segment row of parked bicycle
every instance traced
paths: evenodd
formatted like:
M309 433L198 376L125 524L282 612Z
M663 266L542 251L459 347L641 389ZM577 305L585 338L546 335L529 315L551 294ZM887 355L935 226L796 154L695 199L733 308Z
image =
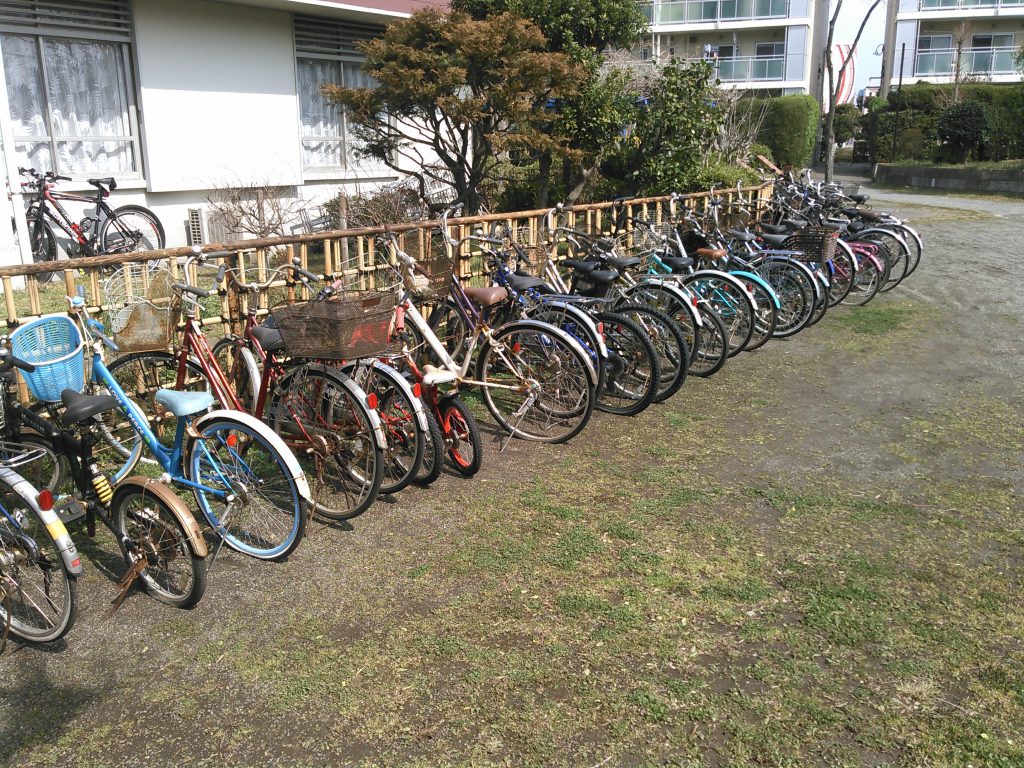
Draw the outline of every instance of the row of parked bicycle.
M114 534L126 566L114 606L137 584L157 600L180 607L194 606L205 592L207 564L222 544L258 559L280 560L300 545L310 513L337 521L361 515L379 496L437 480L446 465L468 477L480 470L483 452L478 401L507 436L551 443L565 442L583 431L595 410L632 416L678 392L688 375L711 376L733 356L808 327L839 302L863 303L896 285L918 266L922 241L902 220L861 207L867 199L790 178L781 180L757 227L721 227L720 220L749 221L753 212L711 198L700 217L674 195L664 222L629 214L625 200L613 205L611 231L597 235L569 227L571 210L551 209L539 243L518 243L517 232L496 228L454 241L448 233L452 206L439 217L443 254L417 258L403 250L394 232L378 238L384 259L373 290L350 291L344 280L316 275L296 263L282 263L261 282L245 282L240 271L210 264L198 249L174 279L165 262L128 263L105 281L106 328L88 314L83 296L70 300L69 312L27 322L0 343L0 628L26 641L52 641L72 627L82 559L66 527L82 520L91 537L98 520ZM200 318L207 296L230 289L248 298L240 333L209 343ZM291 294L303 290L310 300L276 305L262 324L259 296L283 282ZM468 252L486 266L487 286L473 287L459 277L454 256ZM19 370L36 402L19 403L15 370ZM173 487L193 494L205 531Z

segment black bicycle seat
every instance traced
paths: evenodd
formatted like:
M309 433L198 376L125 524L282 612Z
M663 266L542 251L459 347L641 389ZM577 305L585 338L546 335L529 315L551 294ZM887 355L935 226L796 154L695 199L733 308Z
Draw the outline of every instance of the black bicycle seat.
M726 232L733 238L741 242L750 242L756 240L756 235L752 233L742 230L730 228Z
M620 257L606 256L605 259L609 264L619 270L622 270L637 266L643 262L639 257Z
M71 389L66 389L61 392L61 397L65 410L61 417L61 422L66 428L85 421L94 416L117 408L119 404L116 398L109 394L101 395L86 395Z
M252 327L252 335L266 352L273 352L283 350L285 345L279 329L264 325Z
M613 283L620 277L618 271L604 270L593 270L581 276L584 279L592 283L602 285L607 285Z
M506 277L507 282L514 291L519 292L527 290L535 290L541 293L551 293L554 291L547 282L540 278L528 275L522 275L514 273L509 273Z
M694 259L687 257L680 257L662 256L660 258L662 262L672 269L673 272L684 272L686 269L694 264Z
M865 203L869 200L869 196L865 194L852 194L848 197L856 203L861 204Z
M600 265L598 262L569 259L560 262L561 265L582 273L588 273L597 269Z
M790 230L790 228L782 224L761 224L760 226L763 232L776 235L787 234Z
M782 234L776 235L768 233L762 233L761 238L766 243L777 248L783 246L786 241L790 236L789 234Z
M99 188L104 186L109 188L111 190L116 190L117 186L116 180L112 177L107 177L103 178L95 178L86 180L88 183Z

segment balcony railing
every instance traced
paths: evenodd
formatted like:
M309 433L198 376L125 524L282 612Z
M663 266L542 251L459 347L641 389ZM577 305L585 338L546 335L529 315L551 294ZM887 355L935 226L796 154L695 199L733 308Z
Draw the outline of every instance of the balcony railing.
M726 58L719 59L717 63L717 76L723 82L736 82L780 80L784 79L784 57L748 57Z
M1016 72L1014 59L1017 51L1016 47L998 47L994 48L969 48L960 50L961 66L961 75L988 75L1011 74ZM955 73L957 51L952 49L917 52L914 72L915 76L950 76Z
M1024 0L919 0L919 11L954 9L992 8L1024 6Z
M718 21L738 21L789 17L790 0L673 0L668 2L655 2L645 6L644 11L649 22L656 25L709 22ZM800 2L800 6L806 16L806 3Z

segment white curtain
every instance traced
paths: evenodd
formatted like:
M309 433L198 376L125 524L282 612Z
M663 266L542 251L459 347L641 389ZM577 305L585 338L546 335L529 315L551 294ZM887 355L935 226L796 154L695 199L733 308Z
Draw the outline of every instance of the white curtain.
M320 93L321 85L327 83L341 84L340 62L318 59L297 59L303 162L303 168L339 168L343 166L342 150L343 146L342 117L340 108L331 102Z
M16 143L16 151L22 154L24 162L40 170L51 169L71 175L105 174L127 174L136 171L128 109L127 85L121 48L118 44L4 35L2 45L11 115ZM48 141L31 141L34 137L51 138L56 137L57 158L52 158ZM44 95L39 43L46 70L49 92Z

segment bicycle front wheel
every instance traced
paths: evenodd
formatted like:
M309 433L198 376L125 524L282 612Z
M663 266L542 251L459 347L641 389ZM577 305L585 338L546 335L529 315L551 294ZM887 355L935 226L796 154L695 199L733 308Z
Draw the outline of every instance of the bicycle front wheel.
M204 559L194 554L184 527L167 502L144 483L137 483L133 480L117 487L110 505L111 518L120 538L128 541L119 541L126 564L130 567L144 557L148 566L138 576L148 594L160 602L180 608L190 608L196 605L204 594L206 585L206 565Z
M163 249L166 242L162 224L153 212L141 206L125 205L114 210L111 216L104 221L101 227L98 246L101 254L118 253L127 253Z
M643 411L653 402L658 390L661 373L659 355L651 339L641 327L626 316L602 311L594 316L603 324L605 340L608 350L604 383L598 394L597 409L617 415L635 415Z
M518 438L558 444L569 440L585 428L594 411L596 377L584 351L567 336L551 326L541 323L521 322L508 325L496 330L478 359L477 372L485 405L501 427Z
M56 240L50 225L44 221L34 222L30 216L30 224L33 230L30 234L33 262L51 262L57 260L57 253ZM57 280L62 276L59 271L37 275L37 281L42 284Z
M204 487L193 491L199 508L216 533L233 549L256 558L272 560L284 558L298 547L305 529L308 509L286 460L264 432L268 428L225 415L215 415L192 426L198 429L198 436L190 440L186 450L185 466L188 479Z
M63 636L73 625L76 615L77 579L67 570L53 537L34 507L7 481L0 479L0 627L8 625L11 633L22 640L35 643L50 642Z

